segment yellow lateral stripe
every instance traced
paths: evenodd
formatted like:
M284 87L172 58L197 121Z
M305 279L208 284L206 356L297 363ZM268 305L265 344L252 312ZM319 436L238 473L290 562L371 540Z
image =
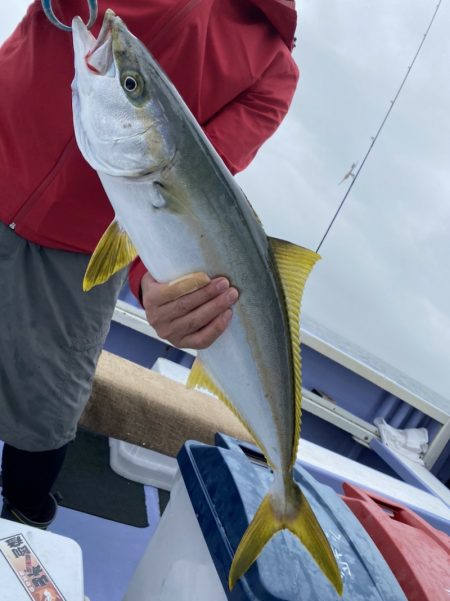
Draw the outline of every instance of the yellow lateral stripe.
M315 264L320 258L318 254L310 250L282 240L270 238L271 244L283 289L289 323L290 335L294 373L295 411L295 420L294 441L290 467L294 464L296 460L301 423L301 406L302 388L300 330L300 322L301 302L306 281Z
M273 467L270 463L265 449L261 442L247 422L241 415L231 401L225 394L214 382L207 372L200 360L197 358L194 362L186 384L187 388L204 388L210 392L224 403L240 421L250 434L263 453L269 465Z

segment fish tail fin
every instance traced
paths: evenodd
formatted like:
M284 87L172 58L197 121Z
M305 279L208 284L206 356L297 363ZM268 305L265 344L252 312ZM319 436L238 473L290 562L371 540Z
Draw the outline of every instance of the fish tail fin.
M229 587L231 591L235 584L254 562L261 552L263 548L272 537L276 533L283 528L282 523L277 519L272 506L269 494L265 496L254 517L244 534L235 553L229 573Z
M343 592L343 584L339 568L330 545L308 501L296 484L292 482L288 489L284 513L278 509L279 504L276 500L276 495L270 492L265 496L254 517L244 534L234 556L229 574L229 586L231 591L238 579L244 574L257 558L268 541L280 530L287 529L297 537L310 553L322 571L341 596Z
M339 567L332 549L329 542L318 521L308 501L301 490L294 484L298 492L298 501L296 507L296 514L293 519L289 519L286 523L286 528L292 532L297 537L310 553L324 574L334 587L339 595L343 595L343 583Z

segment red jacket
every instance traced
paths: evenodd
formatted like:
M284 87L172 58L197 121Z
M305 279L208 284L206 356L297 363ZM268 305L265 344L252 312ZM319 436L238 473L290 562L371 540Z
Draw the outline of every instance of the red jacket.
M291 56L296 20L294 1L288 0L99 0L99 17L92 33L97 36L106 8L110 7L123 19L131 31L144 42L168 74L231 172L236 173L248 165L261 145L277 128L287 111L298 80L298 70ZM43 246L90 254L113 217L113 212L96 174L81 156L74 138L71 105L71 82L74 73L71 35L54 27L43 14L40 0L34 0L26 16L0 50L0 221L10 225L20 236ZM54 0L55 11L63 22L70 23L75 13L85 17L86 0ZM132 269L130 284L136 295L145 269L139 262Z

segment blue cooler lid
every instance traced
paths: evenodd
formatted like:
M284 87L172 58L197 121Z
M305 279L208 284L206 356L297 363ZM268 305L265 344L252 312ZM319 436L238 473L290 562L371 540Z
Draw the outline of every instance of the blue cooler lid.
M264 548L258 559L230 592L228 586L228 575L234 553L246 529L270 486L273 477L259 449L224 435L218 435L215 447L192 441L187 441L178 454L179 467L196 516L227 597L231 601L339 601L406 601L406 597L381 554L352 512L331 488L318 482L301 466L295 468L295 478L309 502L333 549L342 573L345 593L340 597L300 541L288 531L277 533Z

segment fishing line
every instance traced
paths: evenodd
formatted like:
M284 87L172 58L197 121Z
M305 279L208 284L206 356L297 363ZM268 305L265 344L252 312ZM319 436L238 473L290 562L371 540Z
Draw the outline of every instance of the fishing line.
M439 0L431 20L411 63L408 68L406 74L403 79L394 98L391 102L390 106L381 123L376 134L372 139L372 141L359 168L356 172L339 206L326 230L324 235L317 248L316 251L318 253L329 232L342 208L349 194L376 142L394 106L414 65L431 28L433 24L442 2L442 0Z

